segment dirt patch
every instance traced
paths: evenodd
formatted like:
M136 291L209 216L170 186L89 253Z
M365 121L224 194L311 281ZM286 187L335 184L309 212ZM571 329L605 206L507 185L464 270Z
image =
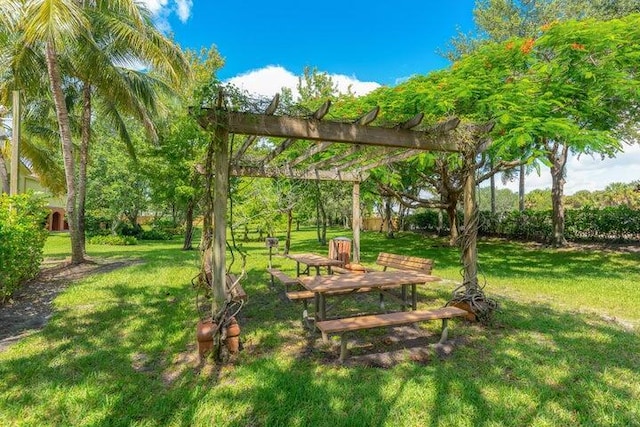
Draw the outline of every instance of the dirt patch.
M51 316L52 312L52 302L59 292L63 290L72 282L97 273L104 273L141 262L137 260L121 260L117 261L102 261L98 262L92 261L77 265L72 265L67 262L61 262L51 267L52 261L45 261L39 275L34 279L28 282L15 293L10 300L0 306L0 351L4 350L14 343L40 329L44 326Z
M451 339L442 343L438 342L440 336L414 326L388 327L383 335L374 336L370 334L355 334L349 338L348 349L349 356L344 363L344 366L362 366L384 368L390 368L400 363L410 361L418 364L427 365L435 359L447 359L457 348L466 345L466 340L462 337ZM338 359L340 351L338 341L332 341L330 345L318 344L321 349L324 345L324 360L328 363L340 364Z

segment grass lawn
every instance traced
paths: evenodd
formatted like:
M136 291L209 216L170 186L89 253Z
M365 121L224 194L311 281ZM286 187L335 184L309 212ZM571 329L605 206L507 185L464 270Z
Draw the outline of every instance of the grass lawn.
M280 291L268 289L267 251L263 241L246 243L248 277L242 285L250 296L241 321L244 350L235 363L219 368L194 368L195 325L199 317L190 280L198 271L197 252L182 252L180 240L119 247L88 245L88 253L97 260L136 259L141 262L107 273L91 276L71 285L55 299L55 313L45 328L0 353L0 425L119 425L152 426L178 425L289 426L498 426L551 425L640 426L640 254L617 253L594 250L550 250L514 242L486 241L479 244L480 266L486 278L486 292L501 303L493 325L486 327L453 320L449 337L463 340L448 357L440 358L434 351L427 363L402 362L388 369L362 366L341 367L337 362L336 340L330 346L301 328L301 305L289 303ZM458 282L460 275L457 250L443 246L444 241L405 233L390 241L377 233L362 234L362 263L373 265L378 252L383 251L435 258L434 274ZM447 300L455 284L447 282L420 289L420 306L440 306ZM314 230L295 232L292 251L326 253L327 249L316 244ZM57 234L49 237L44 254L51 259L69 256L68 236ZM439 325L433 322L419 326L432 334L430 344L438 340ZM295 263L275 257L280 268L294 274ZM357 334L376 342L384 333ZM350 235L341 230L332 230L332 236ZM354 352L371 352L372 348L355 348ZM239 273L238 260L232 270Z

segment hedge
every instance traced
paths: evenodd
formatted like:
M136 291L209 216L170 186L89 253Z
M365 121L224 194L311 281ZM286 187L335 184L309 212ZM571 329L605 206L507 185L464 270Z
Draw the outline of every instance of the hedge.
M0 300L4 302L26 281L33 278L38 274L43 255L44 244L48 234L45 227L47 214L44 201L31 193L12 196L0 195L0 255Z
M594 241L640 241L640 211L632 209L625 205L603 208L584 207L580 209L565 210L565 239L572 241L579 241L583 240ZM552 236L552 211L526 210L522 212L516 211L494 214L487 211L480 212L479 219L479 234L486 236L497 236L512 239L546 242L550 241ZM422 211L411 216L410 223L413 229L424 231L436 231L438 227L438 216L436 211ZM443 221L443 232L448 232L449 228L448 220L445 214ZM462 224L462 212L458 216Z

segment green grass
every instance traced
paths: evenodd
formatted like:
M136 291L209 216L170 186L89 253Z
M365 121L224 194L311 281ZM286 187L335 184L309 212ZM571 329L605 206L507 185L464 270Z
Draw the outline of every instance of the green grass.
M450 335L466 341L444 360L434 354L427 363L403 362L389 369L338 366L336 347L324 345L300 326L301 308L268 287L267 252L263 241L246 243L248 279L242 284L250 296L241 323L245 348L236 362L221 369L197 369L181 361L194 355L194 332L198 315L189 279L197 273L197 252L180 252L180 240L164 242L141 242L135 247L88 246L88 253L96 259L139 259L141 263L78 281L55 299L55 315L44 329L0 353L0 425L163 425L426 426L578 425L611 426L640 425L640 370L639 255L591 251L536 249L519 243L490 241L480 243L480 263L487 280L486 292L500 301L501 309L490 328L453 321ZM436 259L435 274L459 282L458 252L437 240L404 233L391 241L374 232L362 235L363 263L372 265L379 251L409 254ZM444 304L454 285L448 282L421 289L421 306ZM292 252L327 252L314 241L315 232L307 230L294 234ZM44 254L58 259L68 256L69 244L66 235L51 235ZM295 264L281 257L273 259L284 271L295 272ZM437 341L438 324L420 326L433 334L431 342ZM354 352L366 353L380 349L357 347ZM379 331L364 336L378 342ZM333 229L332 237L349 233ZM239 272L238 260L232 270Z

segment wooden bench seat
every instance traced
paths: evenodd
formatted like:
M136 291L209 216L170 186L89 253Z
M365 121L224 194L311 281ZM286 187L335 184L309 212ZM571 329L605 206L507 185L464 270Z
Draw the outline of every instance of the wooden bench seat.
M286 295L289 300L293 301L298 300L302 300L313 299L314 297L314 293L310 291L304 290L300 290L302 291L294 291L286 292Z
M454 307L446 307L437 309L422 311L396 312L392 313L371 315L321 321L317 322L316 327L323 333L323 339L327 340L327 335L331 333L341 333L341 340L340 363L345 361L347 354L346 343L347 345L346 333L361 330L382 327L405 325L423 321L436 320L441 319L443 323L440 343L446 341L448 333L447 320L451 318L460 317L466 317L467 311Z
M376 261L376 264L383 267L385 269L390 268L402 270L413 270L431 274L434 262L430 259L422 258L418 257L395 254L380 252Z
M277 269L273 268L268 268L267 271L271 277L271 286L275 288L275 283L274 278L281 282L284 286L287 293L290 286L298 285L298 280L294 277L292 277L281 271Z

